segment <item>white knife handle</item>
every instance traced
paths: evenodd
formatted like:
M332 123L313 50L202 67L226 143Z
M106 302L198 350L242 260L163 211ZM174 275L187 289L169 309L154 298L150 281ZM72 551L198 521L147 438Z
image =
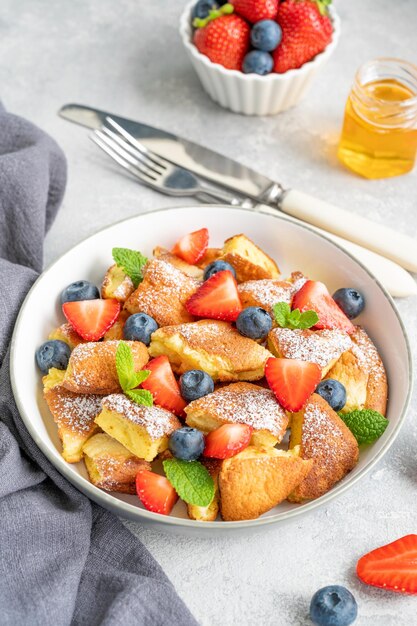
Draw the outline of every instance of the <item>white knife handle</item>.
M410 271L417 272L417 240L377 223L304 193L294 190L289 190L284 196L280 206L283 212L370 249L395 261Z

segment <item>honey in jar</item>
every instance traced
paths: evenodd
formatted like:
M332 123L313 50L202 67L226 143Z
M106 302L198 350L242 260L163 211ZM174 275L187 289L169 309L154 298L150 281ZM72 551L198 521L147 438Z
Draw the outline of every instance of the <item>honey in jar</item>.
M413 168L417 151L417 67L407 62L394 59L376 59L360 68L357 74L346 105L343 128L337 156L350 169L367 178L382 178L404 174Z

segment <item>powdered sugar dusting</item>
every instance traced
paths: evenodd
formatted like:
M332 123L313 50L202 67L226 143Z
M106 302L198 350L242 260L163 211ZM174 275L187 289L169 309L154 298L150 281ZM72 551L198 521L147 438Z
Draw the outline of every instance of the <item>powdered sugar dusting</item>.
M290 305L294 291L294 287L292 283L283 281L279 281L267 279L255 280L242 283L238 286L238 290L241 296L244 298L246 294L256 300L258 306L261 306L267 310L270 310L275 303L280 302L286 302Z
M57 386L45 393L46 400L56 422L65 429L71 430L80 433L87 433L95 426L94 421L95 417L100 413L103 396L95 395L86 395L76 394L67 390L60 386Z
M131 402L124 394L112 394L103 399L102 406L107 409L118 413L133 423L145 428L151 439L158 439L166 435L168 435L181 425L178 420L173 414L166 410L159 407L153 406L149 407Z
M72 378L77 386L84 387L89 386L91 382L88 372L88 368L85 367L85 361L91 359L100 358L100 362L103 367L110 362L113 368L115 365L115 357L119 340L110 340L103 342L90 342L77 345L71 354L70 361Z
M320 465L323 466L333 463L338 451L338 445L333 441L338 438L343 439L343 434L336 424L330 422L326 411L322 409L314 401L310 401L305 408L304 416L302 438L302 445L303 451L308 453L302 455L306 458L312 458L320 456Z
M378 381L385 375L381 360L377 350L365 332L361 328L357 328L353 336L353 342L351 352L356 357L359 366L363 369L367 369L374 382Z
M316 331L282 328L275 328L270 332L278 344L280 353L284 358L297 359L317 363L321 368L325 367L333 360L339 358L341 354L352 347L352 342L349 336L344 332L336 330L326 330Z

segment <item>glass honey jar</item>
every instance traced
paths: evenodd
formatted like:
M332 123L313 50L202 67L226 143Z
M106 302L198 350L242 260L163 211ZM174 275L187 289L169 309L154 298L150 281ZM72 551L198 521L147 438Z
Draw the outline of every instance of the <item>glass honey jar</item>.
M382 178L400 175L410 171L413 167L417 151L417 66L405 61L388 58L380 58L364 64L356 74L352 88L346 104L343 128L338 150L338 156L341 162L357 173L369 179Z

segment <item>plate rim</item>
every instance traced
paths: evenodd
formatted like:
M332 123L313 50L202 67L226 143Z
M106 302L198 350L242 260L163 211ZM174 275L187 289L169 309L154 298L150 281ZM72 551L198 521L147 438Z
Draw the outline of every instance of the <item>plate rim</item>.
M149 210L114 222L99 229L81 240L58 257L43 270L31 287L21 305L15 323L10 345L10 377L13 394L20 416L31 437L50 463L74 486L91 500L116 514L137 522L144 521L169 527L190 528L202 530L218 529L228 531L249 528L257 528L285 522L308 514L336 498L352 487L370 471L385 455L396 440L405 420L410 404L414 379L414 366L409 336L398 309L392 297L378 279L361 261L334 241L304 222L297 222L281 212L274 214L261 208L252 208L219 204L206 205L172 206ZM215 209L237 210L252 213L261 213L279 221L286 221L312 233L328 242L359 265L379 287L391 306L399 324L405 341L408 365L408 390L398 422L390 436L377 454L353 477L344 484L338 485L319 498L303 504L295 509L269 517L238 521L219 521L207 522L163 515L142 509L122 500L98 488L72 469L70 464L65 461L61 455L57 458L51 458L47 445L37 433L31 422L30 416L26 413L20 398L19 386L17 382L15 346L19 332L19 328L31 295L40 280L58 263L68 254L94 237L121 224L151 214L209 207Z

